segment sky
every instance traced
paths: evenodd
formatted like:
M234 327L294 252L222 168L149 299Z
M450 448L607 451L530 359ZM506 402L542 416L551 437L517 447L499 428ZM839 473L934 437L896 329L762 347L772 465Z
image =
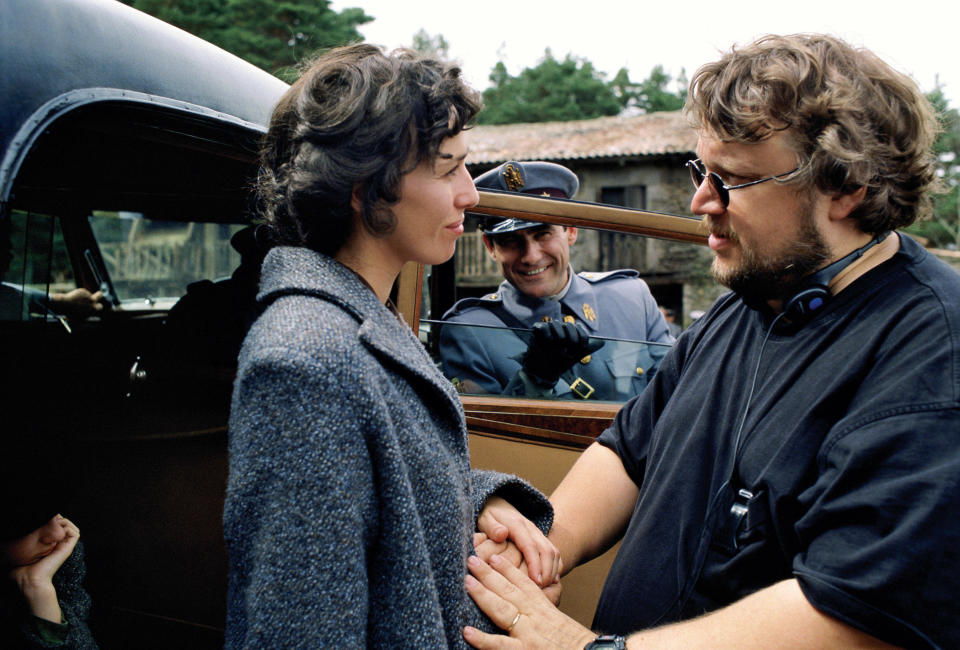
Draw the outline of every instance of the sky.
M911 75L925 92L933 89L937 75L952 108L960 108L960 3L955 0L911 0L907 2L847 0L713 0L486 0L471 3L452 0L333 0L331 8L359 7L376 19L358 28L367 41L392 48L412 45L413 35L422 28L431 36L442 35L449 45L449 58L459 61L469 83L480 90L487 88L490 70L501 59L512 76L540 62L547 47L558 60L569 54L587 59L610 80L622 66L627 68L633 81L642 81L658 63L675 79L684 68L688 77L702 64L713 60L735 43L744 44L765 33L826 32L874 51L894 67Z

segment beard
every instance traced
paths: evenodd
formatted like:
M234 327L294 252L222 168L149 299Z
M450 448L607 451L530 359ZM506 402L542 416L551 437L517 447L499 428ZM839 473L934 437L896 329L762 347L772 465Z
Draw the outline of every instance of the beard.
M722 269L718 258L714 260L711 271L717 281L740 295L749 306L792 296L802 284L805 276L820 268L829 259L830 251L814 222L812 201L801 207L799 230L795 239L776 253L764 255L742 244L736 234L729 229L710 229L740 244L741 256L740 264L734 268Z

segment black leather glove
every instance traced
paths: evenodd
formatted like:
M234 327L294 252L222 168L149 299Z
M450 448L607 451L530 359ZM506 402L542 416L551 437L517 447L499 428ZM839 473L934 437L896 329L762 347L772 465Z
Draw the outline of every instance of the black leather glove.
M591 339L583 327L577 324L557 321L535 323L531 329L532 339L521 360L522 368L530 379L542 385L554 385L562 373L571 367L579 360L603 346L603 340Z

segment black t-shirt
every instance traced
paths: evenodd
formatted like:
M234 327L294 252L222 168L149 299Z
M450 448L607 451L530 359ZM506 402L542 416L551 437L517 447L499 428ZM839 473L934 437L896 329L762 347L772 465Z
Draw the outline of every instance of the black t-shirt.
M960 647L960 390L960 276L902 235L900 251L833 298L812 321L798 330L770 329L771 317L747 308L733 293L724 296L680 338L646 392L626 404L598 441L614 450L641 491L638 502L601 597L594 624L599 630L621 633L688 618L719 608L780 580L795 577L809 601L820 610L888 642L908 646ZM757 386L743 418L754 379ZM741 425L739 452L733 454Z

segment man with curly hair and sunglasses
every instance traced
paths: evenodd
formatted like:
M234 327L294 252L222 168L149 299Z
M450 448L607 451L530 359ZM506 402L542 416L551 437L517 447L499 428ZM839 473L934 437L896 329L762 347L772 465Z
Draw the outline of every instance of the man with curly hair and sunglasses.
M574 648L739 647L960 647L960 403L960 276L899 230L925 215L938 184L932 148L938 129L935 113L914 82L872 54L828 35L766 36L700 68L691 81L686 111L699 134L696 159L688 163L695 189L691 204L709 235L714 277L731 289L681 336L644 393L625 405L612 424L584 454L552 496L556 519L550 536L561 552L565 572L623 540L601 596L592 632L565 617L538 596L504 554L487 564L471 559L467 590L495 622L529 643ZM515 647L468 627L465 638L477 648ZM507 521L513 514L503 508L494 515Z

